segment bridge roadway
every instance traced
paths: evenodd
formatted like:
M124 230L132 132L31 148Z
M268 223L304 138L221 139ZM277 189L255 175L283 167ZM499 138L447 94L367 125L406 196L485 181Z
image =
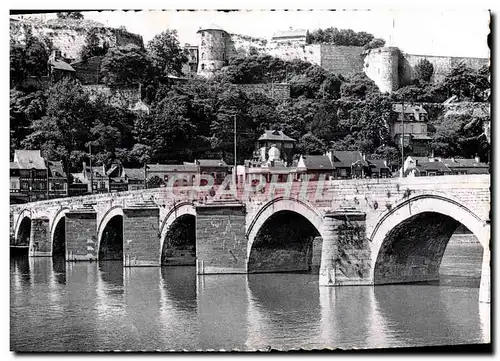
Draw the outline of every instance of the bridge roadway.
M152 189L66 198L10 206L12 246L28 246L30 257L63 255L68 262L122 259L124 266L196 265L198 274L309 271L318 273L320 285L328 286L418 282L438 279L441 259L449 239L460 223L468 228L477 238L484 250L480 291L480 301L490 301L490 175L458 175L453 176L377 179L330 180L325 182L272 183L261 186L234 189L223 185L216 189L215 195L205 187L194 188L182 187Z

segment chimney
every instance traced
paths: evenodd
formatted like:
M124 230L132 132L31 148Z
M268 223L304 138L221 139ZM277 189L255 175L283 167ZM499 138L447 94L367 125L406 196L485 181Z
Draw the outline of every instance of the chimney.
M456 161L454 157L451 157L451 161L454 163L456 163Z
M480 163L480 158L476 152L475 158L474 158L476 163Z
M327 155L331 163L333 163L333 155L332 157L333 153L332 155L333 151L332 150L328 150L326 153L326 157Z
M362 152L361 154L363 161L366 161L366 154Z
M87 177L86 172L86 163L87 162L83 161L83 170L82 174L83 172L83 177L85 178Z
M387 167L388 167L387 160L388 159L384 159L383 162L384 166Z

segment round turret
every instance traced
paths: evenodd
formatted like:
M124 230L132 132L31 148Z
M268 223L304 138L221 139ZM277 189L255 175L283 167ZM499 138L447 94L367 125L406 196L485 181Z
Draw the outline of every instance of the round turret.
M280 151L276 146L274 143L269 150L268 153L268 160L271 161L276 161L280 160Z
M395 47L382 47L380 48L371 49L367 54L364 61L364 71L368 77L374 81L382 92L391 92L398 89L399 85L399 49Z
M222 68L226 64L227 58L226 44L229 34L217 25L211 24L211 25L202 27L197 31L199 38L199 49L198 74L208 76L212 75L216 71Z

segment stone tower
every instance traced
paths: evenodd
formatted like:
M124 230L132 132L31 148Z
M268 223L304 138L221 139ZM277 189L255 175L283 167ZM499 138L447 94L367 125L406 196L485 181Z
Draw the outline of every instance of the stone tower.
M203 76L211 76L217 70L221 69L227 63L228 55L228 51L227 46L230 36L228 33L217 25L211 24L211 25L202 27L197 31L199 38L199 48L198 55L199 57L197 73Z
M380 47L382 48L371 49L367 54L364 61L364 73L377 84L381 92L391 92L398 89L399 85L399 56L400 52L397 47Z

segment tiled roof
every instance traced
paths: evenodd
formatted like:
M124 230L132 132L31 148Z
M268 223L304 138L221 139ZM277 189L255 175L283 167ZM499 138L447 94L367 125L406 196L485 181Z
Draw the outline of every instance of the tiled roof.
M50 58L49 63L54 69L57 69L67 71L75 72L75 69L69 64L61 60L55 60L51 59Z
M363 158L362 154L358 151L335 151L333 152L332 153L332 157L333 165L336 167L351 167L351 165L357 161L361 161L363 165L368 165L368 163L367 162L363 160Z
M40 150L15 150L14 158L14 162L17 162L20 169L33 169L31 168L40 169L46 169L45 160L41 157Z
M224 160L220 159L200 159L196 160L196 162L199 166L210 167L216 167L220 166L222 167L226 167L228 166Z
M53 177L66 177L64 170L62 161L49 161L48 164L49 164L50 176Z
M273 39L279 38L298 37L306 37L307 35L308 30L306 29L288 29L290 30L279 31L275 32L272 36Z
M261 140L282 141L296 142L296 140L284 134L283 131L273 130L266 130L263 135L259 138L259 142Z
M127 176L129 180L130 179L144 179L145 174L144 172L144 168L124 168L123 171L123 176Z
M199 169L199 167L195 165L186 165L166 164L147 164L147 168L148 172L197 172Z
M389 167L385 165L385 161L382 159L369 159L368 162L371 168L375 169L389 169Z
M306 169L311 170L333 170L334 168L328 156L320 155L303 155L302 158L304 162Z
M426 161L424 162L417 162L419 163L415 166L420 172L424 171L428 172L429 171L452 172L451 171L446 165L441 162L437 161L429 162L430 161Z
M489 168L488 164L482 162L478 162L477 163L475 159L459 159L443 158L442 161L444 164L450 168Z

